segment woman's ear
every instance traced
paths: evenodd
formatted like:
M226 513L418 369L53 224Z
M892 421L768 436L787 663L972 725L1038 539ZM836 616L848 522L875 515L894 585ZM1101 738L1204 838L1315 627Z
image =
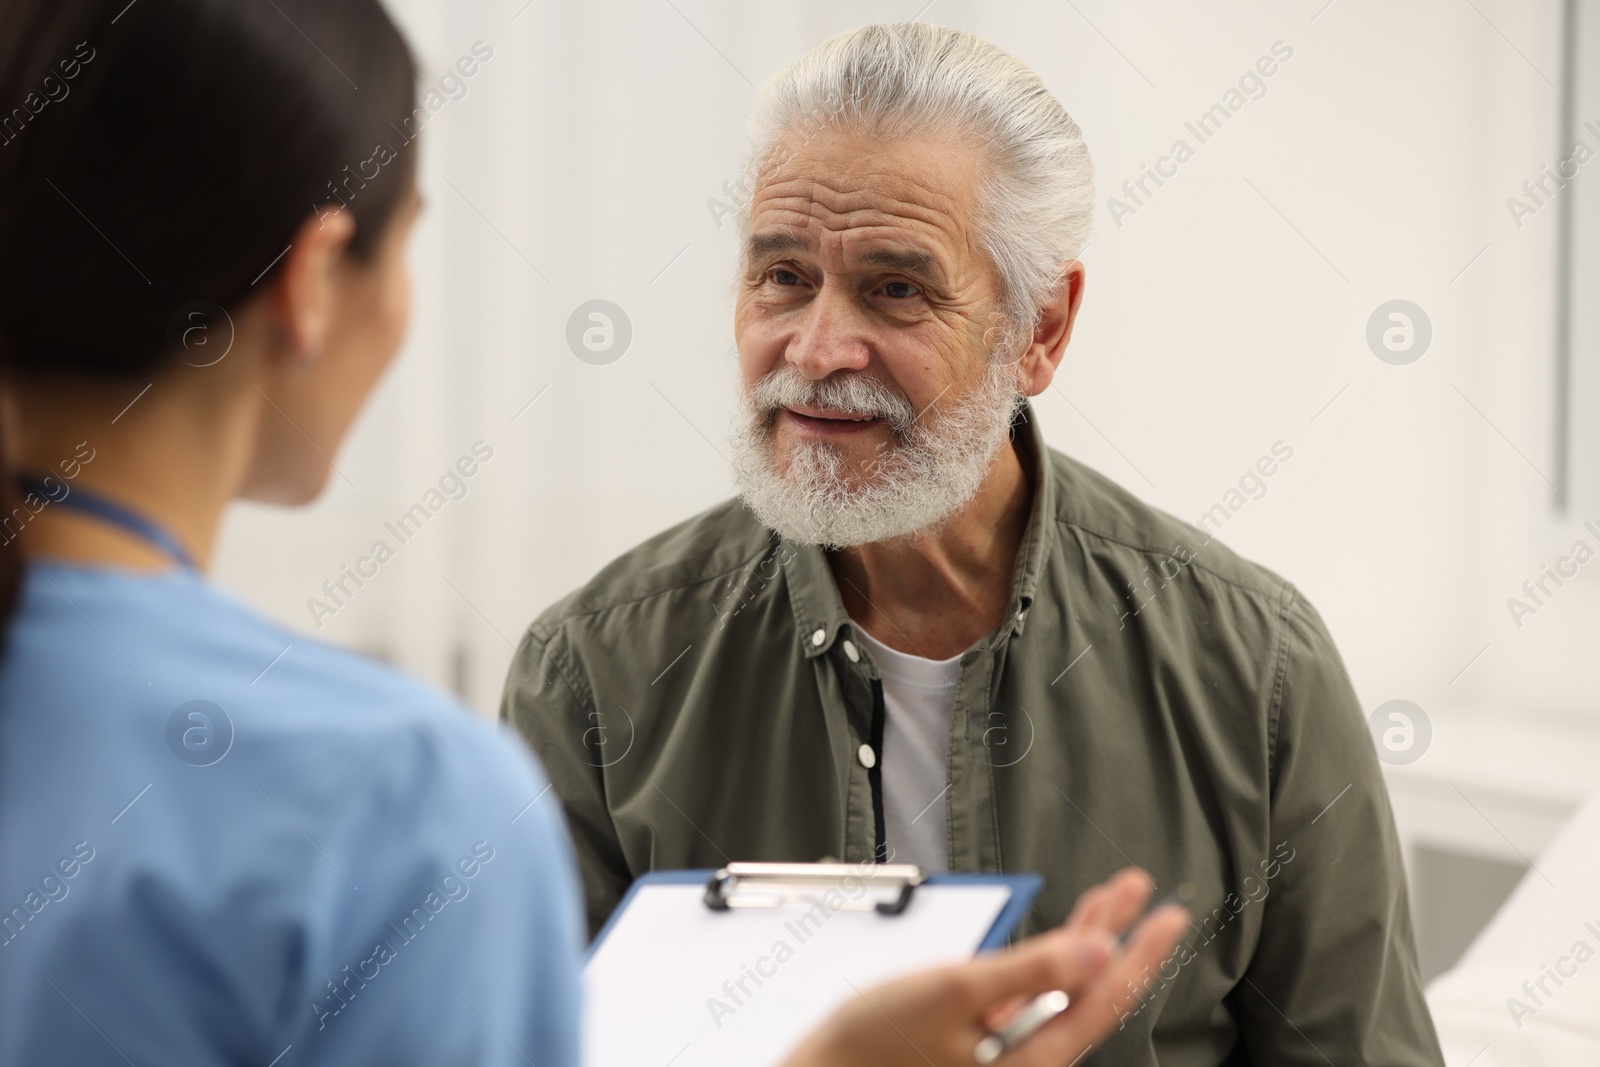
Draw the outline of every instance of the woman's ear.
M355 231L355 221L350 212L341 207L318 210L300 226L285 254L273 279L267 303L282 333L288 357L292 362L307 363L315 361L321 354L330 328L336 297L336 276L338 264Z

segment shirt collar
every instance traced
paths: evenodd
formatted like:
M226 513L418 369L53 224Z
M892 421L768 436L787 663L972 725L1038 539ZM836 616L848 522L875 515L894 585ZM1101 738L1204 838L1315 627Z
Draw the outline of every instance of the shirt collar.
M1013 633L1021 634L1055 536L1055 483L1050 467L1051 459L1031 404L1024 401L1012 425L1012 439L1020 448L1025 468L1032 467L1034 487L1030 516L1018 548L1007 611L991 641L998 644ZM780 538L779 557L785 571L799 639L806 657L813 658L828 651L850 621L823 549L819 545L799 543Z

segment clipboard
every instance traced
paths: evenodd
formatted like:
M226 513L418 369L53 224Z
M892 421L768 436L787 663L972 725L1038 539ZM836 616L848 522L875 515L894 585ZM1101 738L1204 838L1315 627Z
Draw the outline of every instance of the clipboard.
M912 864L731 864L720 870L655 871L637 879L589 948L584 965L583 1060L586 1067L775 1065L836 1008L884 981L1003 946L1043 884L1037 874L925 874Z

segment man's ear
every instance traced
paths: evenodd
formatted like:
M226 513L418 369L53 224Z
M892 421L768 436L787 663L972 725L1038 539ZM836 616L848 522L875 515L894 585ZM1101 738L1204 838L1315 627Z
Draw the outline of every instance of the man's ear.
M1086 269L1081 261L1071 260L1063 268L1058 295L1043 308L1028 347L1023 354L1018 366L1020 386L1028 396L1039 396L1050 384L1063 358L1083 297L1086 280Z
M320 356L332 321L336 286L336 268L355 231L355 221L350 212L341 207L318 210L299 227L271 282L267 301L282 335L289 358L295 362L312 362Z

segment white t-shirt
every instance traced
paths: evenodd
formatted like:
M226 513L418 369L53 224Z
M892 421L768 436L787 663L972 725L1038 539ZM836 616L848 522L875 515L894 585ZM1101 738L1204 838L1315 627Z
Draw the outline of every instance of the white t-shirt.
M945 796L947 788L948 740L960 673L959 656L938 661L893 650L856 625L855 630L877 667L882 680L886 714L881 765L886 838L891 862L913 863L930 872L948 871L948 841Z

